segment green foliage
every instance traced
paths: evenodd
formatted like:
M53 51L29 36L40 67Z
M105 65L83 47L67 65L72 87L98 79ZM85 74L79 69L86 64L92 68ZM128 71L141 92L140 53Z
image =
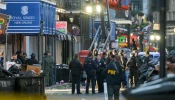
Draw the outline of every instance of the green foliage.
M70 61L72 60L70 59L72 58L68 57L66 63L67 64L69 65Z
M141 17L145 15L143 14L145 13L141 12L136 13L139 15L137 16L141 16Z
M131 29L134 29L138 26L136 24L132 24L131 27Z
M141 23L140 28L142 29L148 25L148 23Z

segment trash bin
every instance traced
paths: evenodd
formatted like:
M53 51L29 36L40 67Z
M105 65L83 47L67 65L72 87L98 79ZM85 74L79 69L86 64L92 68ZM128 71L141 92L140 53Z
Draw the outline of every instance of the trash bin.
M64 80L64 82L69 82L69 73L70 75L69 70L67 66L69 65L63 64L57 64L56 67L56 82L61 82L59 81Z
M16 80L16 86L15 84L16 89L15 91L19 96L18 95L19 99L20 100L24 100L25 97L25 99L30 98L30 100L46 100L45 89L44 81L44 77L40 76L36 77L17 77Z
M0 78L0 93L14 93L15 91L15 78L11 77L13 78L5 77L7 78Z
M122 95L124 99L122 100L175 100L175 77L171 77L167 78L161 79L148 83L144 84L134 88L128 89L122 92Z
M16 78L16 88L17 86L16 92L20 93L24 94L22 93L27 94L35 94L44 95L45 91L44 84L44 77L20 77Z

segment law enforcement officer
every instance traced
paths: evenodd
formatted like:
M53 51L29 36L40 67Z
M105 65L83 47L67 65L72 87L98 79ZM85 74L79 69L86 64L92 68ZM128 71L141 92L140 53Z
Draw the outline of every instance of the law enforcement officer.
M92 94L95 94L95 80L97 65L95 61L94 61L92 57L92 53L91 52L88 54L88 58L85 60L84 67L85 70L87 75L87 81L86 90L86 94L89 94L89 86L91 80L92 88Z
M115 59L115 55L111 55L111 61L109 65L106 65L108 66L104 69L103 73L106 78L108 93L108 100L113 100L113 94L114 96L114 100L119 100L119 93L121 85L121 81L123 85L125 88L126 82L125 73L122 72L122 65L121 67L120 63L116 63Z
M53 70L52 72L53 68L53 58L51 56L49 51L46 51L46 53L44 53L44 71L47 75L45 78L45 85L47 86L51 86L53 84L52 81L52 74Z
M69 69L71 70L72 80L72 94L74 94L75 90L75 83L77 87L77 94L82 94L80 91L80 76L83 70L83 69L82 65L78 59L78 54L75 54L75 58L70 62Z
M128 60L127 64L129 68L130 72L130 77L131 81L130 85L131 83L131 87L132 87L134 83L135 85L136 86L138 82L138 78L137 71L138 69L136 65L136 60L135 53L132 53L132 55L130 59Z
M31 58L26 61L26 64L30 65L37 64L38 64L38 61L36 60L36 56L33 52L31 55Z
M136 51L135 53L136 61L136 65L138 69L142 64L143 64L141 59L138 55L139 52Z
M101 59L102 59L105 65L106 65L107 61L106 55L107 56L106 52L103 52Z
M103 93L104 91L103 83L104 81L104 77L102 73L103 71L106 67L106 64L105 66L104 62L100 56L98 55L96 60L95 60L97 64L96 79L97 77L98 91L99 93Z

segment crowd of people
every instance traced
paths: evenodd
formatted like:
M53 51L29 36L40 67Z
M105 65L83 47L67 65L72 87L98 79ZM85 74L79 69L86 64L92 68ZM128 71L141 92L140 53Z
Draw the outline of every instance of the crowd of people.
M23 65L24 66L38 64L44 64L44 67L43 65L42 69L47 76L46 75L45 81L45 85L47 86L51 86L53 85L52 74L53 66L53 62L54 62L52 57L49 51L46 51L44 54L44 56L43 63L39 63L39 62L36 58L35 52L34 54L33 52L30 56L30 58L27 58L27 53L19 51L14 54L12 56L10 60L10 62L15 62L15 64ZM4 62L4 57L3 53L1 53L0 58L0 66L3 67L6 65L2 62Z
M129 53L130 55L130 57L128 57L127 51L123 49L122 48L119 52L116 50L114 50L108 53L106 52L98 53L98 51L90 52L89 52L88 56L85 60L84 64L82 65L80 61L78 60L78 56L76 53L75 59L70 62L70 68L72 75L72 94L76 93L75 92L75 84L77 84L77 94L82 94L80 91L80 85L81 75L82 71L85 71L87 76L86 81L86 94L89 94L89 85L91 81L92 89L92 94L96 94L95 91L95 86L97 85L98 87L98 91L99 93L103 93L104 92L104 88L103 83L105 80L107 83L108 95L108 99L111 100L112 100L114 94L114 100L118 100L119 96L119 91L121 87L126 88L133 87L139 85L139 69L143 64L149 65L150 58L149 57L149 51L146 51L144 56L145 56L144 62L138 55L139 51L133 51Z

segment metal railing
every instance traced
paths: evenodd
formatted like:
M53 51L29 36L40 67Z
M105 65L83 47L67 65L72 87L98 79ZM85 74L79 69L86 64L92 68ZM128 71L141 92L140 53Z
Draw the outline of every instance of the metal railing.
M106 44L109 42L111 33L112 33L112 28L111 28L108 34L107 38L105 42L102 50L103 50L109 46L109 45Z
M81 10L81 9L85 3L85 0L64 0L64 9L69 10Z
M96 33L92 43L91 44L90 48L89 49L90 52L95 42L99 40L97 39L99 34L99 31L101 34L100 30L101 32L101 27L100 25Z

